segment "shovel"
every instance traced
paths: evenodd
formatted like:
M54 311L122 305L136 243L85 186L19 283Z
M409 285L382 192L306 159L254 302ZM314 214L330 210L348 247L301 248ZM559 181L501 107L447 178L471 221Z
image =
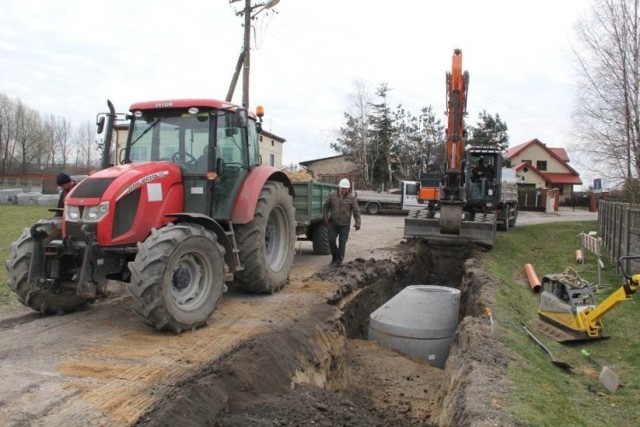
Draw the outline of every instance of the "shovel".
M601 368L599 379L602 385L611 393L616 392L620 385L620 381L619 378L615 372L606 366L602 365L592 357L588 350L582 348L581 353L593 363Z
M549 356L552 363L557 366L565 370L570 371L572 368L572 366L565 362L556 359L548 348L531 332L527 328L524 322L520 322L521 326L531 339L539 345Z

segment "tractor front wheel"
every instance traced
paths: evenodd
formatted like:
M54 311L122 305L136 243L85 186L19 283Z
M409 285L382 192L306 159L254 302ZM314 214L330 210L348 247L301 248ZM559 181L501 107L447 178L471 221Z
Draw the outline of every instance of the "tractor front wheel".
M201 225L181 223L168 225L160 229L153 229L151 235L143 242L138 243L138 253L135 260L129 263L131 278L128 288L135 300L134 310L150 324L160 330L165 330L177 333L204 325L217 306L223 292L225 269L224 256L225 250L217 241L216 234Z

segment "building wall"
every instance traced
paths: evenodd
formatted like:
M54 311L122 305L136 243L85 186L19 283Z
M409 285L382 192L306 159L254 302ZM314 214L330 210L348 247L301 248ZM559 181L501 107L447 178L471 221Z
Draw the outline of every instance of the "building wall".
M259 144L259 148L260 154L262 158L262 165L273 166L279 169L282 168L282 162L283 142L282 142L263 134L259 136L260 141Z
M511 159L511 164L515 166L525 160L529 160L533 166L537 167L537 161L547 161L547 170L542 172L559 173L567 173L569 172L562 163L552 156L540 146L536 144L531 145L521 153Z
M536 188L543 188L547 186L544 179L536 173L529 169L526 173L524 168L518 171L516 175L517 177L517 182L520 184L534 184Z

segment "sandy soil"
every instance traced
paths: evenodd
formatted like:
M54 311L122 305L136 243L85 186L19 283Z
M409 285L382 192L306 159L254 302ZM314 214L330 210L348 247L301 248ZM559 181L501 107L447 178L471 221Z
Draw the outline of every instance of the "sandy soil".
M160 333L143 324L129 307L131 301L122 283L109 283L110 298L97 302L84 311L61 316L44 317L18 305L5 306L0 318L0 425L92 425L115 426L140 424L163 425L346 425L357 426L400 425L509 425L511 421L501 412L500 395L505 389L504 374L507 364L501 344L481 312L491 299L493 281L485 276L476 260L471 248L444 254L452 263L442 261L440 250L402 243L403 215L364 216L361 231L352 231L344 266L337 270L328 267L329 256L313 256L310 242L299 242L290 281L277 295L259 296L229 291L205 328L179 335ZM405 285L425 280L443 284L454 280L463 290L463 315L445 371L382 348L358 335L366 321L365 311Z

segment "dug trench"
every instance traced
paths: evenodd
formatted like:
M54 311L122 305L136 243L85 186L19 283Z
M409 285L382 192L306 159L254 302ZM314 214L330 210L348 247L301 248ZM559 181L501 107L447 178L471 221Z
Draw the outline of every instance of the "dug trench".
M319 280L335 282L335 291L313 309L239 345L214 362L185 379L140 418L138 425L203 425L230 426L317 425L321 426L458 425L514 425L502 409L501 401L504 396L507 361L503 345L494 333L484 311L490 304L497 283L482 270L475 247L430 247L421 242L410 242L397 247L388 259L380 260L359 258L335 270L316 273L309 281ZM459 320L444 370L436 368L366 339L369 314L407 286L415 284L427 284L458 288L461 292Z

